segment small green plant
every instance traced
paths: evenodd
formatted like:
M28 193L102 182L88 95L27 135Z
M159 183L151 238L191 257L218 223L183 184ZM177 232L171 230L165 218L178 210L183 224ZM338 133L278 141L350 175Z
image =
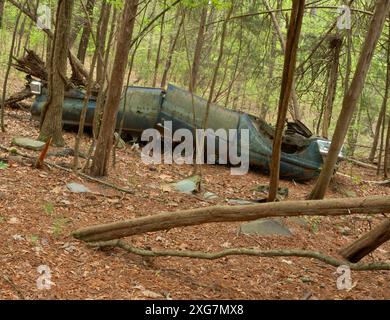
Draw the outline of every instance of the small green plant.
M313 233L317 233L319 229L319 225L320 225L322 219L320 218L322 217L314 217L310 219L310 223L311 229Z
M43 208L46 214L51 216L52 215L53 215L55 211L54 204L50 202L46 202L48 203L43 204Z
M1 225L4 221L6 219L2 216L0 216L0 223Z
M71 221L67 218L61 217L57 217L59 218L55 218L53 223L52 230L53 234L55 237L59 237L63 232L64 227Z
M0 162L0 170L4 170L8 168L8 164L1 161Z
M32 235L30 239L31 241L34 245L38 243L37 242L39 241L39 236L35 235Z

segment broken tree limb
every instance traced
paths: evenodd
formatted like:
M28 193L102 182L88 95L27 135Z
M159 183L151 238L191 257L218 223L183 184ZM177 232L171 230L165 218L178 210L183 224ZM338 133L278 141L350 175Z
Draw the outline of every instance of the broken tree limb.
M364 235L359 239L345 248L340 251L340 253L343 257L349 261L354 263L358 262L367 255L377 249L381 245L386 242L390 240L390 219L386 219L385 221Z
M364 263L352 264L342 260L325 255L319 252L296 249L285 249L265 250L265 251L252 248L233 248L213 253L197 251L190 251L184 250L180 251L170 250L149 250L133 247L122 241L118 240L111 241L91 243L87 244L91 247L102 249L100 248L118 247L130 253L142 256L151 257L176 257L200 259L213 260L229 256L239 256L241 255L263 257L299 257L315 259L335 267L343 265L349 266L351 270L361 271L366 270L390 270L390 264L382 262Z
M29 87L25 87L23 90L10 96L9 98L5 100L5 106L9 106L13 107L17 106L18 108L18 102L20 102L33 96Z
M358 214L378 214L390 212L390 196L376 196L378 197L341 199L331 199L315 201L291 201L239 206L217 206L179 211L172 213L168 212L150 216L138 218L126 221L112 223L93 226L74 231L73 236L78 239L89 242L104 241L112 240L145 233L181 227L197 225L208 223L223 222L249 221L262 218L305 215L312 216L332 216Z

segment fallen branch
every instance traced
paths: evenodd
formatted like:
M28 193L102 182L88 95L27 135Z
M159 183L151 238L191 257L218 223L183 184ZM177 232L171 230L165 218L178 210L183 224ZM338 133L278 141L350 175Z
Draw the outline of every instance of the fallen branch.
M334 258L315 251L309 251L297 249L284 249L268 250L264 251L250 248L233 248L214 253L210 253L198 251L189 251L185 250L181 251L169 250L163 250L159 251L153 250L147 250L133 247L120 240L116 240L112 241L89 243L88 246L96 248L118 247L130 253L142 256L151 257L176 257L200 259L213 260L229 256L238 256L243 255L247 256L270 257L297 257L310 258L318 260L335 267L338 267L342 265L347 265L353 270L359 271L376 270L390 270L390 263L378 262L353 264L346 261Z
M377 166L360 161L352 158L347 158L347 161L351 162L361 167L363 167L369 169L377 170Z
M367 255L374 251L381 245L386 242L390 240L390 219L386 219L385 221L364 235L359 239L345 248L340 251L340 254L346 259L351 262L358 262Z
M390 196L381 196L377 197L360 198L295 201L290 201L239 206L217 206L173 212L167 212L145 217L124 221L88 227L74 232L73 236L81 240L89 242L113 240L134 235L163 230L168 230L174 228L218 222L225 222L248 221L264 218L275 217L308 215L309 216L333 216L357 214L377 214L390 212Z

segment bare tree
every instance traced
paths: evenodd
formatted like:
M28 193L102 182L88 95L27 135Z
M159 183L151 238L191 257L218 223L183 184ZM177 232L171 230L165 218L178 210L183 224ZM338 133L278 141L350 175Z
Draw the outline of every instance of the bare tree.
M325 195L333 174L335 166L337 162L340 151L342 147L357 104L358 99L362 92L366 77L369 69L376 45L383 29L384 23L390 8L390 2L387 0L377 0L375 9L367 35L364 43L361 52L355 73L348 91L343 100L342 108L335 130L329 152L320 175L314 188L309 197L311 199L322 199Z
M117 39L116 51L114 60L105 104L103 117L92 164L91 171L92 176L104 176L108 174L108 167L109 159L113 144L113 138L121 95L128 58L138 5L138 0L128 0L125 3Z
M0 0L0 29L2 28L3 20L4 7L5 5L5 0Z
M332 52L329 70L328 82L326 99L325 104L323 117L322 134L323 137L328 138L328 131L330 124L332 115L333 105L336 94L339 66L339 61L340 53L342 46L342 39L337 36L335 36L330 42L331 53Z
M293 85L294 83L294 75L296 63L296 58L299 40L301 31L304 12L305 0L294 0L293 5L285 50L285 58L279 105L277 122L273 145L272 159L270 165L270 188L268 201L275 201L279 183L280 167L281 149L284 127L286 118Z
M88 20L88 16L90 17L92 16L95 3L96 0L88 0L86 5L87 11L87 15L88 15L85 19L83 27L83 31L80 40L77 56L79 60L83 63L84 63L87 50L90 36L91 32L92 31Z
M197 38L195 46L195 51L194 56L191 73L191 76L189 84L189 91L191 92L195 92L197 84L197 81L200 64L203 45L204 45L205 33L205 27L207 19L208 10L208 6L204 4L204 6L201 13L199 25Z

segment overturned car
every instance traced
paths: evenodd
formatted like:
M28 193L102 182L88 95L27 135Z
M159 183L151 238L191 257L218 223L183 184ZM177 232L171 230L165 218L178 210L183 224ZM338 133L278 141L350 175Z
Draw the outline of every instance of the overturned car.
M173 85L169 85L166 91L161 89L131 86L126 89L126 97L122 97L117 119L117 129L123 119L123 131L139 138L146 129L162 127L166 121L171 121L173 133L181 129L187 129L193 132L198 128L202 128L207 101ZM298 180L309 180L318 176L330 146L330 141L314 136L307 127L299 122L288 122L283 139L280 172L282 177ZM272 142L274 135L274 128L261 119L249 114L232 110L216 105L211 105L208 116L208 127L212 133L222 129L227 131L236 128L238 133L243 129L249 132L249 163L260 168L268 174L272 153ZM83 104L84 93L79 90L73 90L66 93L64 101L63 116L63 123L67 125L78 125ZM36 98L32 107L32 114L34 118L39 119L42 108L47 100L47 95L44 90L36 92ZM86 126L92 126L96 102L95 98L91 96L86 116ZM221 136L215 136L217 146L221 144ZM240 134L237 139L240 145ZM339 159L344 158L341 153Z

